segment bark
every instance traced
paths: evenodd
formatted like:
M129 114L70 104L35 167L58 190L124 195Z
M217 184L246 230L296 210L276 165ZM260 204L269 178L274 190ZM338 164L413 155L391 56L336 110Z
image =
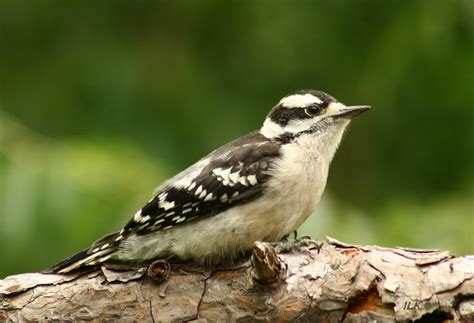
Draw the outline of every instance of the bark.
M386 322L423 319L436 321L449 320L470 322L474 320L474 256L452 257L447 251L349 245L330 238L324 243L304 239L298 247L286 252L280 244L277 255L270 244L256 242L251 261L244 262L238 268L209 270L160 263L157 268L143 268L133 271L120 271L103 268L89 274L68 276L34 273L11 276L0 281L0 320L27 321L52 320L141 321L145 322L174 321L216 322L221 321L320 322L364 322L370 320Z

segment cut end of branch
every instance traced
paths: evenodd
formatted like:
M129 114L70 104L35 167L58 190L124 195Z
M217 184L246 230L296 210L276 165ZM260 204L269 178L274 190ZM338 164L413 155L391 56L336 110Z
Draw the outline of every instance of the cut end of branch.
M270 284L276 282L281 276L282 266L273 246L272 245L257 241L254 245L252 252L251 262L252 268L251 275L254 280L261 284Z

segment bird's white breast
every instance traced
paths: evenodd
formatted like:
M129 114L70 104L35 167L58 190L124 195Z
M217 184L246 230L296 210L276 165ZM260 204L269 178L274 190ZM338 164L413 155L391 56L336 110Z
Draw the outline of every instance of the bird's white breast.
M254 227L247 229L253 231L248 235L257 240L278 241L285 235L294 231L314 212L320 200L325 188L330 164L341 140L344 130L348 123L346 122L318 135L310 134L300 136L295 142L282 146L281 159L277 162L272 170L272 177L267 183L267 187L264 192L265 196L241 207L247 220L242 222L253 223Z

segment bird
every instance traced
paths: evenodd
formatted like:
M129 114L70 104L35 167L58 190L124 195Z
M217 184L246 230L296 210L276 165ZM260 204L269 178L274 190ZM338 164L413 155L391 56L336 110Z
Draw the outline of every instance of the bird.
M330 165L346 128L353 117L371 108L365 105L347 106L322 91L312 90L299 90L283 97L271 110L266 117L261 128L251 132L216 149L189 167L163 183L155 190L152 197L129 221L122 230L105 236L87 248L43 271L49 273L64 274L109 263L136 264L145 264L158 259L171 259L203 266L215 266L225 263L231 263L248 253L255 241L277 242L296 230L316 209L325 189Z

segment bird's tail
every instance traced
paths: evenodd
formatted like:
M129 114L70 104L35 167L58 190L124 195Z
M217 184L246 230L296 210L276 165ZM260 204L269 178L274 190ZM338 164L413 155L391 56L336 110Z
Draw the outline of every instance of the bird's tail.
M116 252L118 248L120 239L116 239L121 237L120 233L112 233L102 238L93 244L90 248L83 250L52 266L44 270L43 273L50 273L63 274L98 265L106 261L113 256L114 252Z

